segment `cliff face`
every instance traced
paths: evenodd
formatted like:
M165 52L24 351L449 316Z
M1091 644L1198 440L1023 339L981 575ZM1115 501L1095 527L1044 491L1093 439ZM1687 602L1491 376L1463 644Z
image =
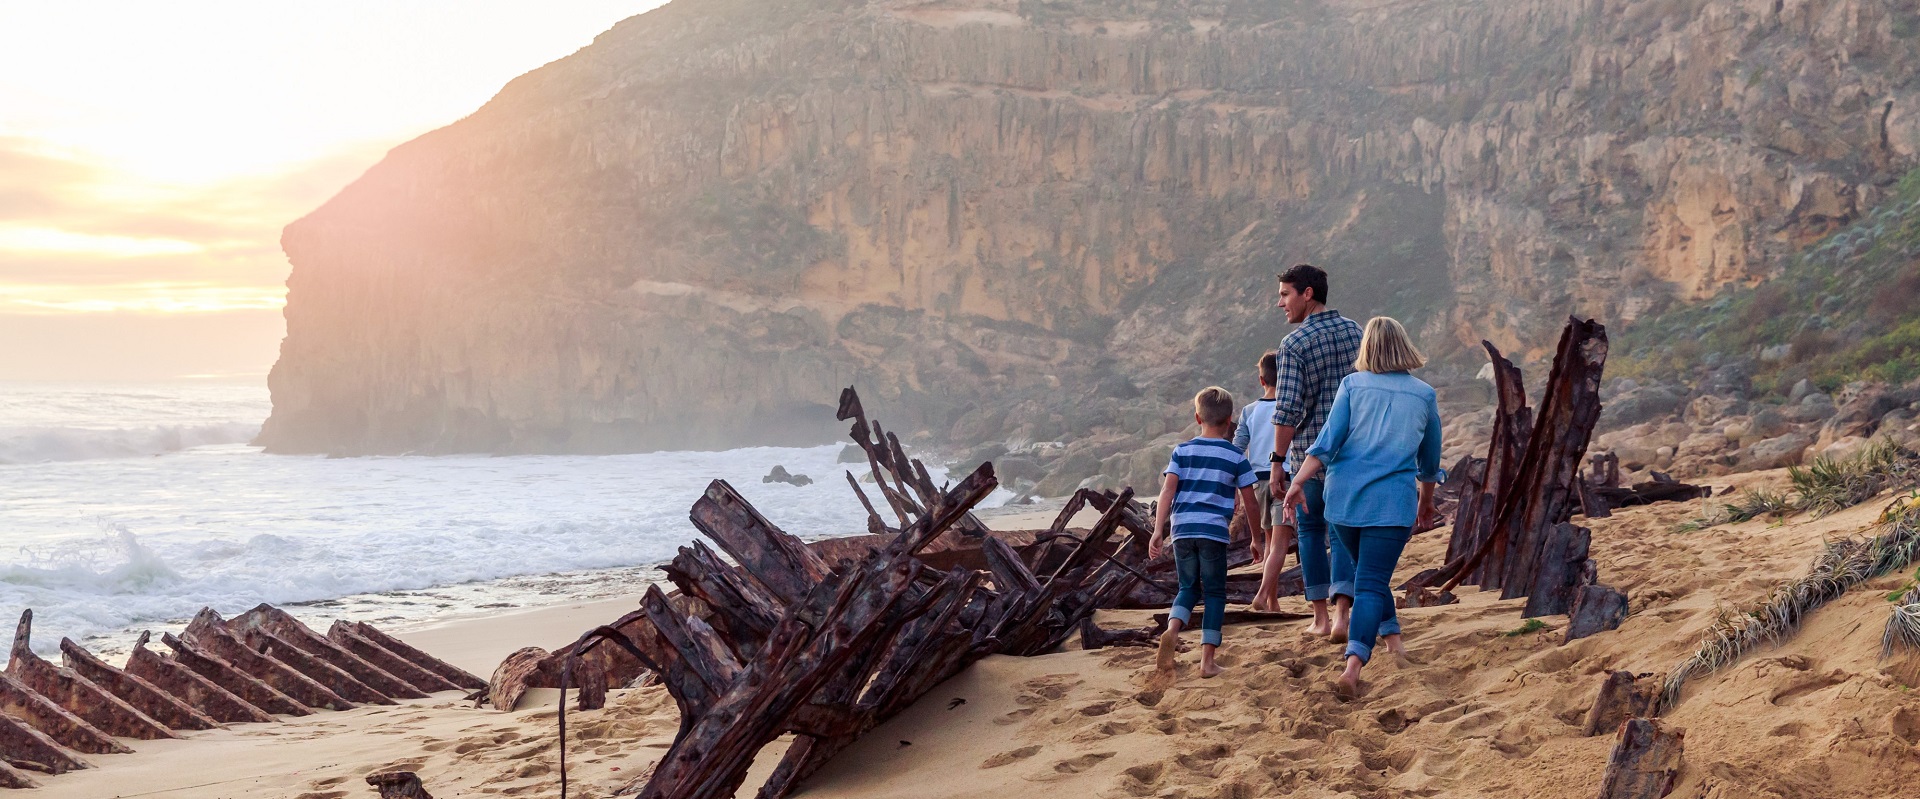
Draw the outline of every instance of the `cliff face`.
M1355 317L1391 312L1414 326L1431 355L1489 340L1521 355L1549 353L1558 324L1571 311L1616 323L1770 276L1782 259L1871 208L1920 151L1920 13L1908 0L1034 1L679 0L616 26L582 51L516 80L473 116L402 146L323 207L288 227L288 336L271 378L275 409L259 441L273 451L609 451L825 440L838 387L854 383L885 418L945 440L1148 440L1180 425L1166 410L1209 382L1248 388L1254 359L1287 329L1271 306L1276 272L1294 261L1318 262L1333 271L1332 305Z

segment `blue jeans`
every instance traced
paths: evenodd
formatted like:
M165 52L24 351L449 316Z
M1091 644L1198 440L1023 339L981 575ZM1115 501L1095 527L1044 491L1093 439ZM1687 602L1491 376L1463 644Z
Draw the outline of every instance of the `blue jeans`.
M1336 596L1355 597L1353 557L1340 546L1330 546L1328 524L1324 516L1323 479L1316 478L1306 482L1303 487L1306 503L1304 511L1296 509L1298 555L1304 586L1305 597L1310 601L1326 600Z
M1346 655L1360 657L1363 663L1369 661L1378 636L1401 633L1390 584L1393 573L1412 532L1412 527L1351 527L1335 524L1334 528L1341 546L1354 561L1357 591L1353 605Z
M1201 538L1181 538L1172 542L1179 583L1179 589L1170 612L1170 618L1180 620L1184 626L1190 626L1192 610L1197 599L1205 598L1202 620L1202 643L1217 646L1223 641L1221 632L1226 602L1227 544L1209 539Z

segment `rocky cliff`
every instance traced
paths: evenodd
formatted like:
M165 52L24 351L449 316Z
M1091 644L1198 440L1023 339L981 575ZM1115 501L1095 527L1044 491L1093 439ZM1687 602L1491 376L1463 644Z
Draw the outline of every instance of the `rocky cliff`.
M603 451L825 440L837 387L855 383L884 416L933 439L1019 450L1054 440L1079 467L1127 471L1141 444L1181 427L1177 404L1209 382L1247 390L1255 358L1286 331L1272 304L1275 271L1308 260L1333 271L1332 305L1353 316L1392 312L1415 327L1429 352L1468 363L1479 338L1537 357L1570 311L1620 324L1773 276L1786 258L1871 209L1920 151L1920 12L1910 0L961 0L678 0L620 24L576 54L517 79L474 115L404 145L283 236L292 269L283 353L271 376L275 410L259 441L275 452Z

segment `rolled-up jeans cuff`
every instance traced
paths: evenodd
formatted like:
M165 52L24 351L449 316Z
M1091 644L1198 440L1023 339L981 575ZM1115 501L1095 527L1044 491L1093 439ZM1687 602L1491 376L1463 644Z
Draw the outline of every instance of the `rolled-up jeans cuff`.
M1336 596L1344 596L1350 599L1356 596L1355 584L1350 581L1333 582L1327 590L1329 594Z
M1304 589L1304 596L1309 601L1319 601L1329 599L1329 586L1325 585L1319 585L1317 586L1306 586Z
M1170 609L1169 618L1172 620L1177 620L1181 622L1183 626L1189 625L1191 621L1192 608L1175 605Z
M1202 645L1208 645L1219 646L1222 642L1223 638L1221 630L1206 629L1202 631Z
M1356 656L1360 658L1363 664L1370 662L1372 647L1364 644L1357 641L1349 640L1345 653L1346 656Z
M1396 635L1401 634L1401 628L1397 618L1384 621L1379 625L1377 635L1381 636Z

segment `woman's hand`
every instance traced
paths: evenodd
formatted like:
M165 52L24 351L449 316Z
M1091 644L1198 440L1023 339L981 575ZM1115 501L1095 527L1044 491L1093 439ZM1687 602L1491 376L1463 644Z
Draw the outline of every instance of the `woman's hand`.
M1435 529L1440 526L1440 514L1432 502L1421 502L1417 509L1413 532L1418 533Z

